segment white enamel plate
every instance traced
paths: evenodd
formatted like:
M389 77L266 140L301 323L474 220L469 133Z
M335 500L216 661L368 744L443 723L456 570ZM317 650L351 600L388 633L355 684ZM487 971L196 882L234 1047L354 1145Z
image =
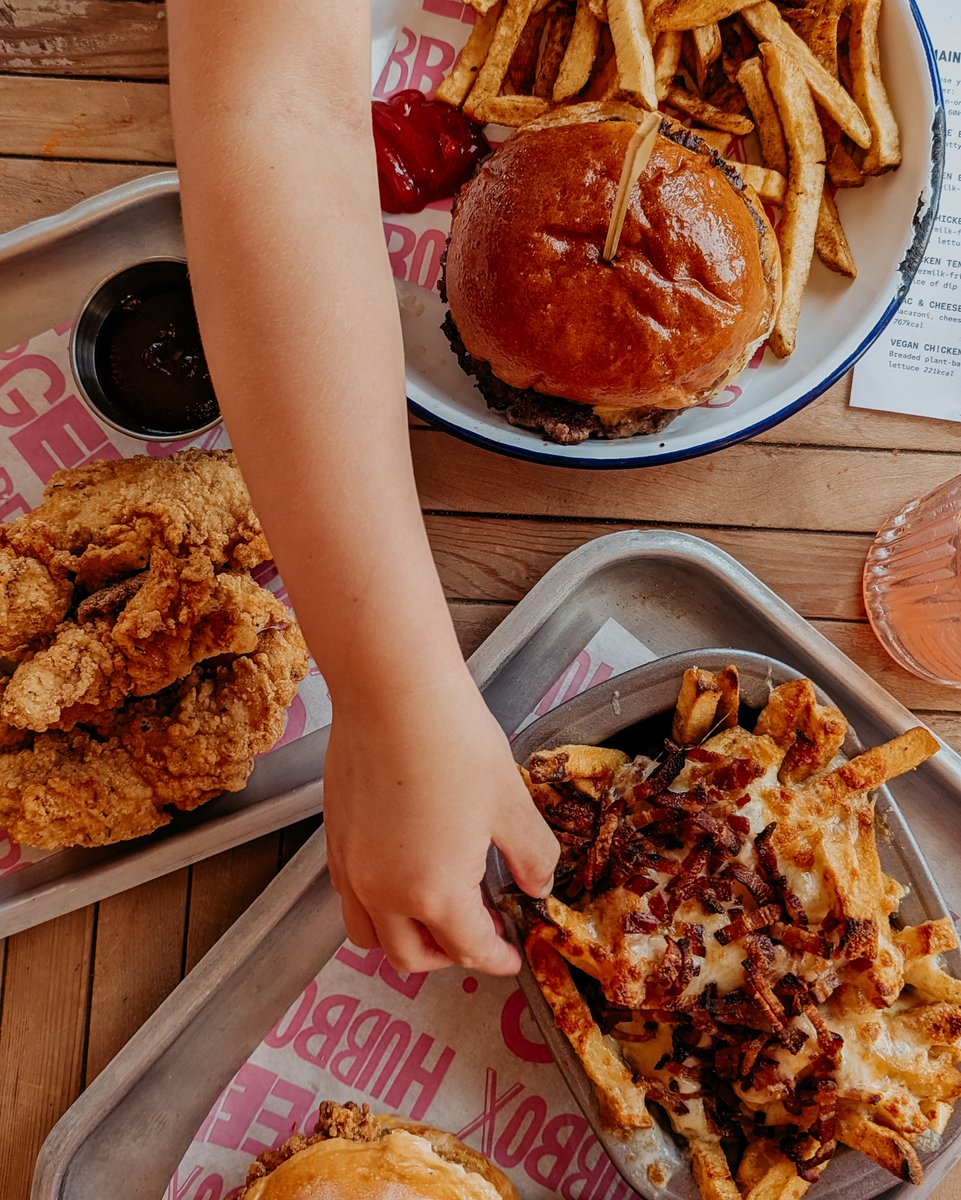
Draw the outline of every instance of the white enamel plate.
M489 410L473 383L461 370L440 328L446 309L439 296L408 284L398 284L407 360L407 394L415 413L465 439L507 455L572 467L621 468L661 464L707 454L771 428L813 400L849 370L890 321L904 297L923 256L936 214L944 162L945 120L940 84L931 45L914 0L888 0L884 7L880 32L885 82L901 128L904 159L899 168L858 188L838 192L838 205L860 272L853 283L814 263L803 308L795 353L783 362L767 351L759 364L743 372L732 389L706 406L686 411L660 434L609 441L588 440L576 446L559 446L530 431L514 428L500 415Z

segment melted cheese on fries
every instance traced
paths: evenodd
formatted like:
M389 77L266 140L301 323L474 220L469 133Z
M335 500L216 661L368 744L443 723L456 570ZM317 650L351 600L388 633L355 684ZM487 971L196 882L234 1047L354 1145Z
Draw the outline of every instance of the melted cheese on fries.
M915 767L938 748L936 740L920 727L849 761L839 754L847 726L838 710L819 703L810 681L800 680L775 688L752 733L738 725L737 671L713 674L693 669L684 675L670 741L654 761L594 747L562 746L536 752L522 770L532 795L563 847L554 892L545 902L529 902L528 956L558 1021L583 1059L612 1124L644 1126L638 1095L656 1101L691 1145L695 1177L706 1200L745 1194L799 1196L817 1179L841 1141L861 1150L905 1180L923 1176L916 1146L934 1145L961 1090L961 985L944 971L939 955L958 944L948 918L901 930L895 919L905 888L881 869L872 791L886 780ZM732 1179L721 1143L745 1145L739 1181Z

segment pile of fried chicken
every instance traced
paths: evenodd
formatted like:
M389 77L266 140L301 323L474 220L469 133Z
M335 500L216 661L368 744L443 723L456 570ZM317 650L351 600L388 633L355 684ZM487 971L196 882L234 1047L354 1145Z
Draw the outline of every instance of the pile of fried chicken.
M53 476L37 509L0 528L0 824L14 841L43 848L102 845L149 833L171 820L171 809L191 810L225 791L241 790L251 773L254 757L272 747L282 735L287 711L309 666L303 637L285 606L249 574L271 555L232 452L190 449L161 460L139 457L64 470Z

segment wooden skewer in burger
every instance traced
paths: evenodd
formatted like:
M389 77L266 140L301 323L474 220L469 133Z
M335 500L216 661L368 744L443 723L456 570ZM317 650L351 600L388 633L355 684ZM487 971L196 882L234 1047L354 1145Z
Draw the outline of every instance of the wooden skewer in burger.
M538 430L557 442L572 444L591 436L610 438L656 433L680 412L712 397L737 375L769 333L780 302L781 274L777 240L759 202L733 169L690 132L656 115L616 101L563 107L518 129L481 167L456 198L443 284L449 309L444 328L463 369L474 377L488 404L514 424Z
M639 123L628 147L623 166L603 252L604 261L611 264L616 256L632 191L652 154L660 125L660 116L652 111Z

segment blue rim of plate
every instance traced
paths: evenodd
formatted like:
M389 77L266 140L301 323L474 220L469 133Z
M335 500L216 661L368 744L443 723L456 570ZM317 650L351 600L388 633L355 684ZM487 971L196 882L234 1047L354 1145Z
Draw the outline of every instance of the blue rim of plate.
M547 448L532 449L507 443L466 429L436 414L420 403L408 397L409 408L425 421L469 443L509 457L543 464L590 470L634 469L667 464L701 457L747 440L781 423L816 399L848 372L878 338L898 311L921 264L938 214L945 162L946 124L942 86L932 43L916 0L907 0L924 52L933 92L932 151L929 201L922 221L916 223L915 235L900 265L900 282L892 299L874 326L852 353L814 387L775 413L744 429L718 439L681 450L653 453L642 458L577 458L564 456Z

